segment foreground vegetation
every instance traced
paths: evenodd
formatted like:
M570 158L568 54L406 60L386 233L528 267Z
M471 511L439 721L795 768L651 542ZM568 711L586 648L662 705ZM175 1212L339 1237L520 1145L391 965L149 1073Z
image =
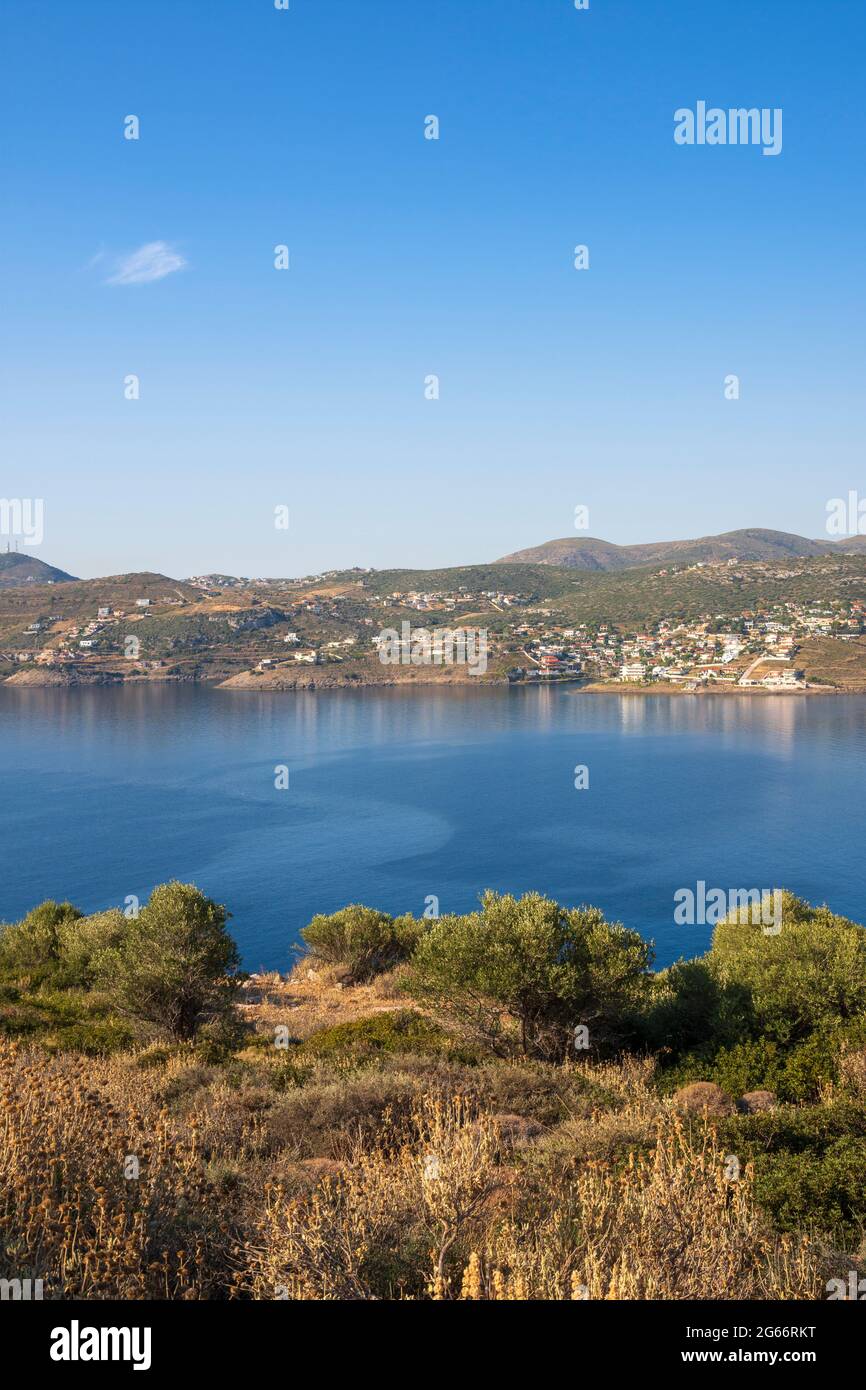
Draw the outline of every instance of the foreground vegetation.
M826 1298L830 1280L864 1272L866 1200L866 930L785 894L781 932L770 935L743 912L718 925L708 955L653 974L649 945L593 908L566 909L544 898L485 895L477 912L425 922L354 906L308 925L303 954L289 975L243 976L222 908L187 884L158 887L135 920L115 911L84 917L68 904L45 903L0 934L0 1279L42 1278L46 1298L369 1299Z

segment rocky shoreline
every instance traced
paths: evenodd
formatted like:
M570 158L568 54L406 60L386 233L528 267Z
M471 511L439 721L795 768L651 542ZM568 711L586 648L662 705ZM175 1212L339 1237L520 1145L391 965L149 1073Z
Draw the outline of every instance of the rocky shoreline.
M0 685L22 688L70 689L127 685L205 685L212 689L290 693L323 690L349 690L395 688L475 687L498 688L514 685L524 689L568 685L571 693L677 697L690 696L745 696L750 697L855 695L866 694L866 685L814 685L793 689L709 685L691 689L668 683L627 683L558 679L547 682L511 681L504 675L472 676L458 670L433 674L427 669L400 669L399 673L372 679L367 673L311 671L299 672L289 677L282 673L237 672L229 676L158 672L143 674L118 671L83 671L79 669L31 668L14 673L0 681Z

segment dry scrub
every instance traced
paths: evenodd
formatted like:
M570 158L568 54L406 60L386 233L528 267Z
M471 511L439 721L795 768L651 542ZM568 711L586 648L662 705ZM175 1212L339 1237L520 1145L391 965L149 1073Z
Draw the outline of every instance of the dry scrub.
M188 1143L173 1135L165 1111L144 1116L132 1106L122 1113L90 1086L89 1063L71 1058L54 1059L0 1039L0 1277L43 1279L45 1298L197 1298L208 1295L220 1273L218 1208L197 1161L194 1130ZM131 1155L141 1164L139 1178L126 1177L124 1166Z
M258 1027L261 1040L224 1065L207 1063L186 1043L96 1059L46 1053L0 1040L0 1278L43 1278L46 1298L232 1298L326 1300L817 1299L830 1272L815 1245L774 1234L755 1204L750 1166L731 1182L712 1127L678 1118L654 1088L651 1061L461 1064L432 1055L385 1055L357 1063L342 1057L320 1058L296 1083L285 1069L287 1054L270 1045L274 1024L298 1016L300 1034L406 1005L389 997L388 983L338 990L336 980L260 980L247 993L247 1017ZM864 1086L861 1053L846 1058L849 1085ZM142 1165L138 1179L123 1174L129 1154Z
M725 1176L725 1158L708 1129L695 1144L675 1117L660 1121L651 1154L630 1160L620 1173L603 1164L586 1164L565 1187L547 1186L518 1169L498 1169L496 1125L460 1098L431 1097L416 1112L411 1139L392 1148L387 1138L377 1146L359 1149L351 1163L326 1177L314 1192L298 1200L277 1187L269 1192L266 1213L253 1242L251 1292L258 1298L367 1300L394 1297L479 1300L817 1298L825 1276L810 1246L773 1236L753 1205L749 1169L734 1183ZM504 1188L506 1201L491 1200Z

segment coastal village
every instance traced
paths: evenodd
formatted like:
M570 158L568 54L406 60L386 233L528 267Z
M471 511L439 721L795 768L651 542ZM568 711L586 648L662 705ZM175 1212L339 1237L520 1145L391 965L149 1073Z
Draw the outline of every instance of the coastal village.
M500 639L504 648L526 659L508 670L509 680L543 680L582 677L625 684L674 683L690 690L706 684L781 689L805 689L808 683L795 662L802 641L821 636L850 641L866 635L866 603L860 600L807 604L788 602L771 610L746 610L737 617L707 614L694 621L661 620L638 631L624 631L606 623L559 626L545 621L550 610L531 608L526 595L487 591L481 594L497 611L525 608L525 614L508 623ZM454 612L462 599L458 593L392 593L390 601L422 612L441 609Z
M806 688L807 682L795 659L803 641L820 635L850 641L866 634L866 605L855 600L849 605L828 606L786 603L780 611L745 611L735 619L722 615L706 615L692 622L666 619L637 632L620 632L605 624L544 632L535 637L527 624L516 629L527 637L526 652L540 674L587 672L603 680L631 684L670 682L691 690L702 684L789 689Z
M289 580L248 580L210 574L179 583L160 576L119 576L112 580L40 586L17 600L18 611L30 610L30 620L9 631L10 613L0 634L0 678L26 684L61 684L70 679L191 679L241 685L303 686L388 683L425 677L521 683L580 682L584 685L695 691L709 689L797 691L834 686L807 657L822 640L838 653L847 643L866 683L866 606L862 583L845 581L825 598L785 599L736 612L727 598L724 611L662 617L632 623L599 617L579 622L567 616L567 603L533 589L482 588L464 583L453 587L374 589L375 572L358 570ZM412 633L483 633L488 661L482 677L457 670L420 672L408 663L389 669L382 666L382 633L408 624ZM714 571L728 584L730 567L698 565L688 569ZM804 569L782 572L770 571L775 581L801 577ZM649 577L653 582L677 571L661 569ZM768 567L740 565L739 576Z

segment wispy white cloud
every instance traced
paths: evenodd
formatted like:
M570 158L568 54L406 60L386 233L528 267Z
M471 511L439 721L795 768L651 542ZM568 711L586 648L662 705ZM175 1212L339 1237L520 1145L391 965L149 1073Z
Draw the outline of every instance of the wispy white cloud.
M187 261L178 251L165 241L155 241L143 245L118 261L112 273L103 283L111 285L128 285L152 283L186 267Z

